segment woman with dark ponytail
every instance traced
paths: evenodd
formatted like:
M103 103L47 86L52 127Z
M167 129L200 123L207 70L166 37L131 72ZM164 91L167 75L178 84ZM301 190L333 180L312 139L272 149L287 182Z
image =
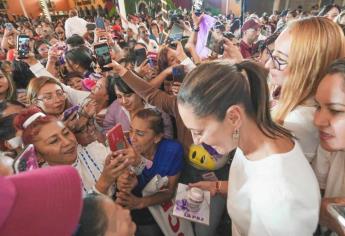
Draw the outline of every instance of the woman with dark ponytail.
M225 154L235 150L236 152L232 162L228 181L203 181L189 185L211 191L211 195L220 194L227 195L227 208L233 224L233 235L312 235L317 226L320 202L320 194L315 176L298 143L288 131L272 121L269 108L269 100L267 82L267 71L255 63L246 61L233 65L226 62L217 61L202 64L187 75L181 87L178 97L178 106L181 117L185 124L191 131L195 144L206 143L216 149L218 153Z

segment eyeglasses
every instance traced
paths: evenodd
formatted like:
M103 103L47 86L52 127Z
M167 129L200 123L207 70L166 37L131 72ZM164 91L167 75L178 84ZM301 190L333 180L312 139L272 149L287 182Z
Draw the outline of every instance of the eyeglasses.
M289 63L287 61L280 58L277 58L279 57L273 55L273 51L271 51L267 46L266 49L269 55L272 60L274 67L275 68L279 70L280 71L284 70L286 65Z
M55 97L53 94L45 95L41 97L37 97L36 100L41 101L42 101L47 104L51 104L55 101L56 97L58 99L65 99L66 97L66 93L62 90L57 90L55 93Z

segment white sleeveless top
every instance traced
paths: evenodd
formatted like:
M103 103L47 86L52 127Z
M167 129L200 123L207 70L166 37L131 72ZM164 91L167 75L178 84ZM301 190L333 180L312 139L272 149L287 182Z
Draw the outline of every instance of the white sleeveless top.
M312 235L316 228L318 223L320 202L320 192L317 180L310 165L304 155L298 143L296 141L294 147L290 152L279 154L275 154L258 161L252 161L248 160L240 149L237 149L230 169L229 180L227 204L227 208L233 224L233 235L251 235L255 236L268 235L277 236L308 235Z

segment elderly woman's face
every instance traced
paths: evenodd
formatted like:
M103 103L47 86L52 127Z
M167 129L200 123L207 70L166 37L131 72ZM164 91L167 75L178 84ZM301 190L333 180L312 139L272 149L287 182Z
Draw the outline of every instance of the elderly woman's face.
M59 85L51 83L48 83L43 86L38 92L36 97L33 102L43 110L46 114L55 115L61 115L65 108L66 102L66 95L65 93Z
M77 157L77 142L75 137L71 131L60 121L53 121L43 125L38 133L34 139L33 144L39 157L45 161L50 165L70 165L74 163ZM49 130L49 132L46 131Z

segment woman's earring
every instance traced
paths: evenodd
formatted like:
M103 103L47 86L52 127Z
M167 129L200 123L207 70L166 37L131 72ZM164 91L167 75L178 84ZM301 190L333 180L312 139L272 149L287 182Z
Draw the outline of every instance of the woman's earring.
M233 133L233 138L232 136L233 140L233 141L237 141L238 142L240 135L239 129L235 129Z

